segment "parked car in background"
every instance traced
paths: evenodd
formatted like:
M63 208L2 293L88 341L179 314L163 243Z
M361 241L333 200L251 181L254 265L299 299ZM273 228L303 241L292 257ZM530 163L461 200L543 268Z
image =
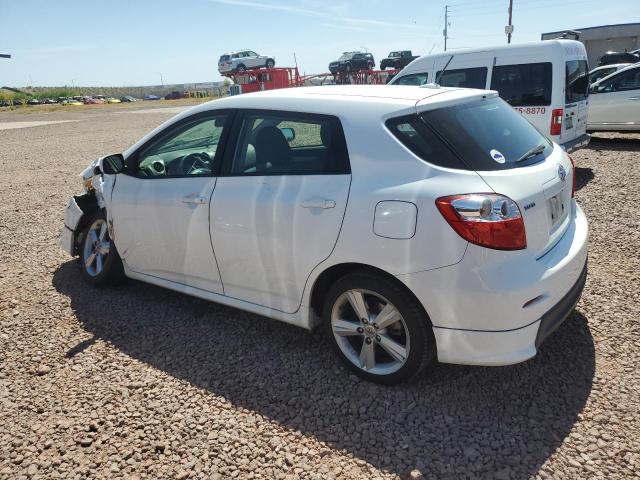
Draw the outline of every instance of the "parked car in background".
M113 97L107 97L106 99L106 103L110 104L117 103L121 103L121 100L117 98Z
M67 97L69 98L64 98L60 103L64 105L68 105L77 106L84 105L84 103L72 97Z
M143 97L143 100L150 101L156 100L160 100L162 98L158 96L152 94L148 94Z
M610 51L605 53L599 60L599 65L606 65L622 63L635 63L640 62L640 55L638 50L634 50L633 52L618 52Z
M32 98L27 101L28 106L29 105L34 106L41 105L42 102L38 99L36 98Z
M602 66L598 66L589 72L589 80L590 84L592 84L607 76L633 64L627 63L621 63L619 64L614 64Z
M349 73L364 70L371 70L375 65L375 61L372 54L358 51L353 52L344 52L339 59L330 63L329 68L331 74L335 75L339 73Z
M93 161L82 174L86 192L69 200L59 244L71 255L80 256L79 273L91 285L102 285L129 277L311 329L320 325L346 365L362 378L392 384L412 377L434 361L473 365L507 365L533 358L543 342L571 313L583 290L587 272L587 220L574 198L575 170L567 153L545 137L494 92L469 89L377 86L328 86L278 90L231 97L199 105L169 120L124 152Z
M120 98L121 102L126 102L124 103L131 102L135 102L140 100L132 96L127 95Z
M640 131L640 64L635 64L616 72L598 81L591 86L591 91L588 122L588 131Z
M164 99L167 100L172 100L185 98L189 98L189 92L187 91L173 91L166 95L165 95Z
M569 152L588 144L590 138L586 131L588 107L588 67L585 47L582 43L572 40L550 40L538 42L463 50L447 53L423 56L414 61L395 76L389 83L395 85L419 85L435 82L443 86L488 89L495 91L542 132Z
M45 104L56 104L58 103L56 99L50 98L45 98L41 99L41 102Z
M389 53L388 57L381 60L380 65L381 70L385 70L387 68L402 69L412 61L419 57L413 55L411 50L407 50L403 51L393 51Z
M85 97L84 102L86 104L103 104L107 102L105 100L101 98L91 97Z
M222 55L219 59L218 66L219 73L223 74L228 73L240 73L250 69L266 67L264 68L273 68L275 65L275 57L268 55L261 55L251 50L238 50L240 51L229 52Z

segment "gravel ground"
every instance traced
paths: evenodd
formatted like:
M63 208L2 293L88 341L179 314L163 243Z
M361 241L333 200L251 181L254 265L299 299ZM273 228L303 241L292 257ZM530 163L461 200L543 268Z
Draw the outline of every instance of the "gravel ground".
M640 135L598 135L587 149L576 153L580 189L577 196L591 223L590 268L586 289L574 315L545 343L536 359L512 367L488 368L439 365L413 383L389 388L370 384L346 373L324 338L284 324L133 281L114 289L96 290L82 282L76 263L58 249L56 241L68 197L82 189L78 173L97 155L120 151L170 115L159 110L137 115L63 112L30 115L28 121L79 121L0 131L0 478L9 478L407 478L623 478L638 477L640 469L639 272L640 227L638 209ZM0 112L0 122L25 121L20 115Z

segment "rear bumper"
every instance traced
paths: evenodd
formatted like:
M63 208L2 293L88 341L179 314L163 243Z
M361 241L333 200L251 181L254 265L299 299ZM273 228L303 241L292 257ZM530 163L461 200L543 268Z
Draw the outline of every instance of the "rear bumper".
M414 293L422 303L431 320L440 362L479 365L505 365L523 361L534 356L540 343L570 314L582 291L586 269L588 238L588 227L586 218L578 205L574 203L571 222L565 233L555 246L540 258L535 259L521 252L502 252L469 245L464 257L458 264L434 270L398 276Z
M574 139L570 141L564 143L560 145L568 154L580 148L586 147L589 143L591 139L590 135L585 133Z

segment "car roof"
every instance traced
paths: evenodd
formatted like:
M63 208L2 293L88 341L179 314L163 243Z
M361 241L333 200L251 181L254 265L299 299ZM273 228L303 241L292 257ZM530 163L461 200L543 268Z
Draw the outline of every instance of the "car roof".
M460 101L466 98L493 95L489 91L485 90L442 87L429 84L425 86L374 85L334 85L280 89L239 95L216 100L194 107L193 112L229 108L284 110L344 115L342 116L358 115L363 112L357 108L367 105L367 109L372 113L383 116L409 108L414 108L419 102L422 106L445 101Z
M227 52L221 55L222 56L226 55L230 55L238 53L247 51L251 51L254 52L254 50L250 49L241 49L239 50L238 50Z

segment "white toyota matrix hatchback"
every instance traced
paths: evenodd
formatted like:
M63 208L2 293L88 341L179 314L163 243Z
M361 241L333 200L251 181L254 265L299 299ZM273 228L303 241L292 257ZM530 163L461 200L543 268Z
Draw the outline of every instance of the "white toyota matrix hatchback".
M433 361L477 365L509 365L532 358L543 341L572 311L582 292L587 272L587 219L574 200L575 170L567 153L542 135L492 91L424 86L345 86L287 89L232 97L199 105L169 120L123 153L95 160L83 173L86 193L70 200L60 241L66 251L79 257L83 277L98 286L129 277L308 328L323 326L347 366L366 379L390 384L412 377Z

